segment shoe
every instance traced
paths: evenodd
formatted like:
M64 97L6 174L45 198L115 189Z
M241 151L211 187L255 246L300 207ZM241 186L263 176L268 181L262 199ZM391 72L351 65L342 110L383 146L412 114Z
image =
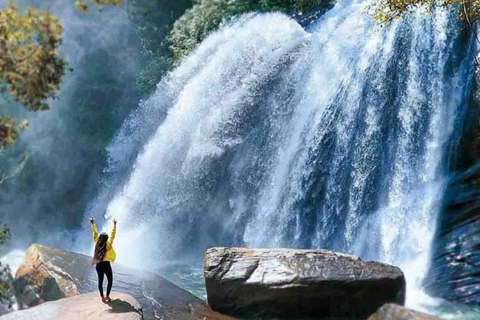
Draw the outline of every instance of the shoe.
M105 297L101 297L101 299L103 303L107 303L107 301Z
M105 299L105 303L106 301L107 303L112 301L112 299L111 298L107 296Z

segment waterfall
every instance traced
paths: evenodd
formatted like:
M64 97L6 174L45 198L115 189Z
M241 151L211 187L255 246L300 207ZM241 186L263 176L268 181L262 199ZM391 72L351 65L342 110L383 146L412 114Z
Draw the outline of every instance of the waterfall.
M429 251L444 189L447 170L447 152L453 138L456 124L462 116L468 89L470 53L454 14L438 9L429 16L412 16L383 28L365 13L364 1L341 1L305 29L289 17L278 13L245 15L232 21L205 39L193 53L159 83L156 91L127 121L109 148L110 158L104 190L93 203L88 214L113 216L120 221L117 242L120 261L144 266L200 254L210 245L244 245L254 247L300 247L329 248L399 265L406 271L408 284L419 285L428 265Z

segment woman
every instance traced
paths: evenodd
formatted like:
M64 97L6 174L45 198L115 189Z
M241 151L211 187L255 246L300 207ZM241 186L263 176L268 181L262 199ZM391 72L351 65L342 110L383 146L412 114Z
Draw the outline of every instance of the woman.
M112 244L115 237L117 220L113 220L114 225L110 237L105 233L99 234L93 218L90 218L90 221L93 233L93 239L96 244L92 263L96 265L96 269L98 276L98 286L101 296L102 302L106 303L111 301L110 294L113 282L113 275L111 266L111 262L114 262L116 258L116 253L113 248ZM105 274L108 281L106 298L104 297L103 290L103 281Z

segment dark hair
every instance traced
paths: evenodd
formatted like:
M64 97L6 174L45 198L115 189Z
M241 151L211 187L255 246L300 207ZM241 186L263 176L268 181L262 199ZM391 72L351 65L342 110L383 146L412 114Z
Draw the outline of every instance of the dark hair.
M95 247L94 256L94 260L98 261L98 262L102 261L105 256L107 250L107 246L108 236L106 233L102 233L99 237Z

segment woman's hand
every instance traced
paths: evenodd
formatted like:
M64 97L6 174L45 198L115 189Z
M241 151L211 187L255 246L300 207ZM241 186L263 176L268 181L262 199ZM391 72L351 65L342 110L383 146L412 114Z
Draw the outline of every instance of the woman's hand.
M90 216L89 220L91 224L92 222L92 224L96 222L95 221L92 216L91 218Z
M117 224L117 220L114 218L113 222L115 226Z

